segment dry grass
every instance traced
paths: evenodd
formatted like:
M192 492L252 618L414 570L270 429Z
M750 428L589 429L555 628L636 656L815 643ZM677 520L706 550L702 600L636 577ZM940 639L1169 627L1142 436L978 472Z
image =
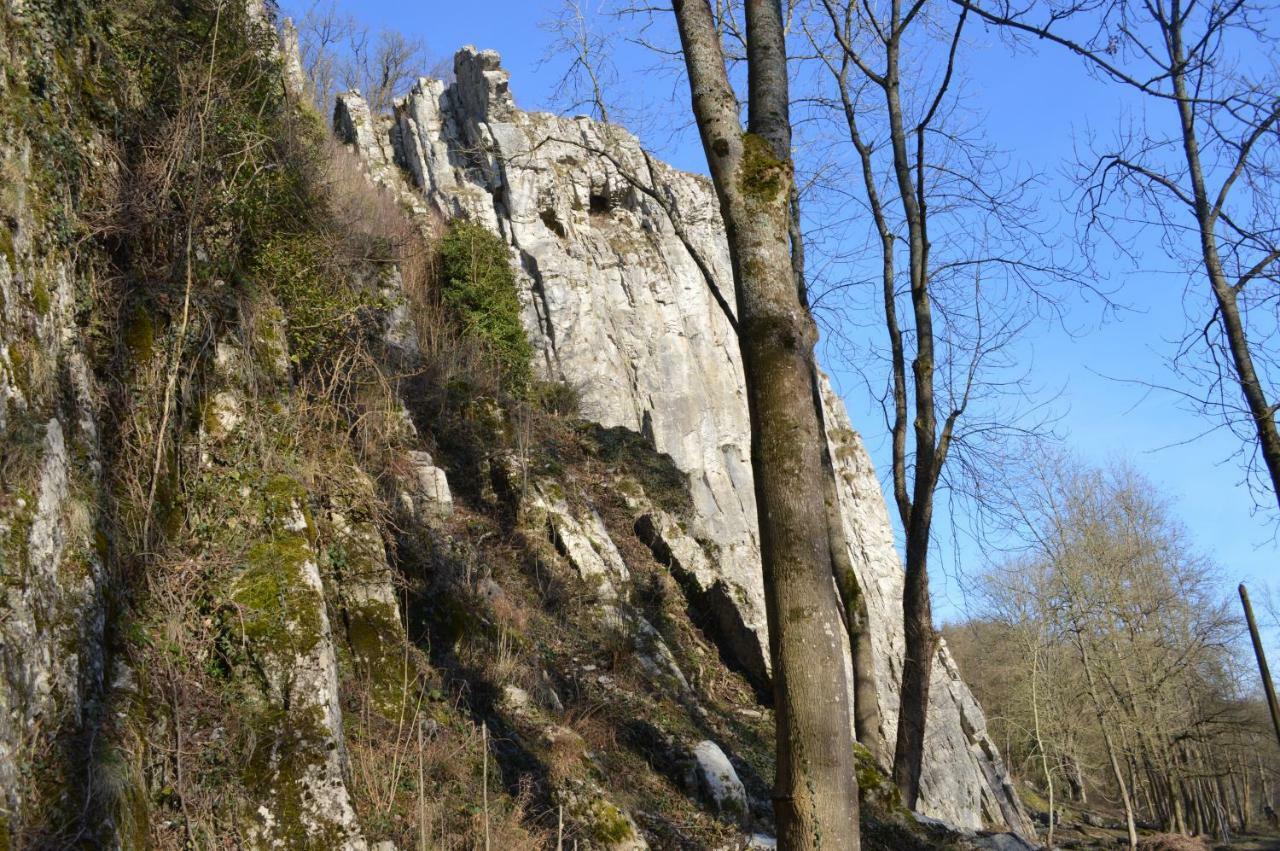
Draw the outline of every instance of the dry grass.
M321 153L321 179L326 197L330 198L337 234L359 234L363 239L349 240L343 250L351 262L372 260L398 272L418 336L418 342L426 360L433 361L458 347L459 340L441 308L437 283L437 245L446 227L443 219L434 215L416 215L404 208L391 192L374 184L366 175L362 161L355 153L334 139L328 138Z
M1210 851L1211 845L1201 837L1195 837L1176 834L1157 834L1140 839L1137 846L1140 851Z
M550 838L528 826L529 789L523 786L515 796L506 795L498 786L493 758L490 754L486 773L486 739L479 726L463 718L460 706L421 701L421 689L411 708L394 721L367 709L367 692L350 695L348 712L361 717L363 722L350 730L347 741L353 768L350 789L361 821L371 835L394 840L401 849L443 850L484 848L486 835L492 848L547 848Z

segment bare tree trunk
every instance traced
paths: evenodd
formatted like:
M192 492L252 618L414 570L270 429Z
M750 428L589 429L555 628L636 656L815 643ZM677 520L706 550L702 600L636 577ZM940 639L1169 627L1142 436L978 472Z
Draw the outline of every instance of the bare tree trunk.
M1135 798L1141 796L1142 803L1149 820L1155 821L1156 811L1150 787L1145 781L1145 774L1139 772L1139 767L1135 756L1130 753L1130 781L1135 794Z
M844 608L846 625L850 637L855 683L855 722L858 741L865 746L879 765L887 769L893 765L893 756L884 738L865 597L862 593L844 547L833 543L833 565ZM893 354L895 390L894 397L898 420L892 433L896 448L902 435L901 422L905 421L905 395L897 391L903 387L901 334L893 317L893 235L886 220L883 206L876 188L870 150L860 137L856 114L847 84L848 56L836 77L850 138L859 155L870 208L882 243L882 274ZM835 483L833 470L831 499L835 509L830 522L837 528L843 528L834 491Z
M936 369L933 297L931 293L926 141L951 80L956 48L967 12L960 15L943 77L919 123L908 125L900 75L904 35L922 4L889 0L884 25L872 24L884 49L884 71L873 71L854 45L853 0L822 0L844 56L838 65L825 54L821 56L836 81L850 139L858 153L868 205L880 240L882 301L891 354L893 415L892 454L894 499L905 533L905 577L902 603L905 645L892 773L906 806L914 809L918 802L932 670L939 640L932 621L928 568L931 526L936 492L956 423L968 403L969 388L940 419L935 388ZM894 187L886 197L895 198L905 225L911 310L907 332L898 313L894 258L898 237L887 215L873 162L872 147L861 135L847 78L852 65L883 93ZM914 342L910 385L907 378L907 338Z
M1274 684L1270 673L1260 635L1246 587L1242 582L1238 589L1240 595L1253 645L1255 655L1278 743L1280 743L1280 702L1278 702Z
M1096 683L1088 652L1082 636L1076 635L1089 693L1092 701L1114 779L1120 793L1125 815L1129 847L1131 851L1137 847L1137 836L1131 796L1119 760L1111 730L1106 718L1106 713Z
M829 478L828 521L830 529L833 571L840 595L846 629L849 637L854 683L854 720L857 740L866 748L878 766L886 770L893 762L883 732L868 611L865 598L848 554L847 544L843 534L843 522L835 492L834 470Z
M934 339L931 301L928 288L928 243L921 195L912 178L898 85L897 42L889 41L887 62L890 133L895 172L907 220L911 283L910 292L916 331L916 355L913 361L915 476L909 516L905 518L905 575L903 601L905 651L893 775L908 808L915 809L918 800L933 658L938 639L933 627L928 575L928 561L934 490L946 448L938 445L934 392Z
M735 276L739 329L752 431L752 461L759 515L776 716L777 761L774 800L780 847L787 849L859 849L858 801L840 609L833 580L823 452L825 440L813 401L815 325L797 286L790 241L792 227L789 101L784 31L778 0L747 0L749 132L742 133L737 98L730 84L713 15L707 0L675 0L673 7L688 75L694 112L724 218Z
M1191 834L1202 832L1202 824L1198 807L1195 789L1195 779L1193 773L1193 767L1184 745L1178 745L1175 751L1175 758L1181 769L1179 784L1183 807L1183 818L1185 825L1184 833Z
M1268 769L1263 763L1260 751L1257 755L1257 763L1260 779L1260 788L1262 799L1262 807L1264 818L1266 814L1266 808L1272 806L1272 801L1271 790L1268 781Z
M1229 811L1229 817L1233 818L1237 830L1242 833L1247 830L1247 818L1244 803L1245 797L1238 779L1234 770L1228 772L1225 779L1227 802L1230 806Z
M1168 745L1166 749L1168 754L1166 781L1169 804L1172 811L1172 832L1187 834L1189 830L1188 812L1186 805L1186 796L1184 792L1184 774L1179 757L1179 749L1169 742L1167 737L1162 736L1161 741Z
M1249 766L1245 762L1242 754L1238 758L1238 765L1241 773L1240 792L1239 791L1241 831L1246 833L1249 828L1251 813L1250 774Z
M1194 773L1193 791L1198 824L1198 832L1207 834L1212 831L1214 823L1213 813L1210 802L1210 797L1206 790L1205 770L1201 756L1195 748L1188 745L1187 752L1189 765Z
M1032 660L1031 693L1035 742L1040 755L1042 771L1046 779L1048 806L1048 821L1046 843L1047 849L1054 849L1054 833L1056 818L1053 775L1050 768L1041 730L1038 695L1039 644L1033 649Z
M1070 756L1067 762L1067 777L1071 792L1072 800L1083 805L1088 803L1086 783L1078 757Z

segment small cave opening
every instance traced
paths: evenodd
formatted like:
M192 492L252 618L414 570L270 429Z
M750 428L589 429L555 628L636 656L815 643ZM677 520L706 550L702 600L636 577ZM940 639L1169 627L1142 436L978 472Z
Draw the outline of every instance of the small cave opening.
M567 232L564 226L560 221L554 209L546 208L540 212L540 219L546 227L554 232L562 239L567 238Z
M611 213L615 206L613 198L605 191L599 191L593 190L590 195L589 202L589 213L594 216L607 216Z

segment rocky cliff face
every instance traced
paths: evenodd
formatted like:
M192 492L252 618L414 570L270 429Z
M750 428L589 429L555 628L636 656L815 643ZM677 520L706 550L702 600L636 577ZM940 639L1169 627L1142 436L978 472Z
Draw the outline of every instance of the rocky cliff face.
M93 712L104 668L104 543L96 534L103 462L94 405L100 389L90 373L82 337L76 330L77 303L86 283L76 268L75 251L50 214L50 187L44 176L49 152L26 132L30 113L15 98L35 75L49 75L57 57L47 42L19 48L7 39L0 41L0 66L21 68L26 74L0 74L0 101L4 106L0 129L0 379L0 484L0 746L0 844L4 843L7 815L21 810L38 776L21 756L43 735L74 729ZM87 134L74 139L87 159L99 153L100 139ZM49 99L67 106L66 92L55 92Z
M768 674L741 372L723 305L733 301L719 219L706 181L651 161L625 131L516 110L495 55L463 51L453 87L425 80L392 116L371 116L355 96L340 102L336 125L364 162L339 147L302 101L299 68L258 1L10 0L0 11L0 668L0 848L478 848L771 848L772 715L756 698ZM495 353L435 300L422 258L443 254L439 215L484 222L445 230L486 244L513 328L516 289L541 373L554 381L512 394L492 378ZM960 825L1018 823L979 710L943 655L936 692L926 810ZM887 722L891 728L901 639L894 619L901 583L884 506L865 454L833 395L827 400L848 538L873 608ZM889 796L868 788L864 849L904 851L958 840L912 823Z
M519 273L526 324L544 374L577 389L586 418L641 433L687 474L694 505L689 536L697 542L669 560L704 608L721 649L759 685L767 678L768 657L742 366L726 311L733 302L733 283L715 196L709 181L656 162L624 129L590 120L524 112L516 107L497 54L466 47L456 57L456 83L422 79L399 105L391 125L372 121L356 93L340 98L336 124L347 141L359 146L374 177L402 192L396 165L440 213L482 221L507 241ZM849 424L842 402L828 389L824 398L848 546L868 598L885 737L894 741L903 644L901 611L902 573L881 491L862 441ZM922 812L965 828L996 824L1024 830L1026 823L982 714L943 646L934 669L921 804Z

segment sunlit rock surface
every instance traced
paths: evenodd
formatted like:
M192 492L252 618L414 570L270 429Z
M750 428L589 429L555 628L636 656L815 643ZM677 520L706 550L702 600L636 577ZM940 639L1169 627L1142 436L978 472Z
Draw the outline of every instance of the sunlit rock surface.
M768 677L767 641L742 363L728 312L734 303L730 262L715 195L709 180L655 161L623 128L586 119L525 112L516 107L497 53L467 47L455 56L456 82L422 79L399 104L390 128L370 118L357 94L344 95L337 116L340 135L359 149L374 176L399 192L407 179L441 215L480 220L508 241L518 273L526 323L543 374L576 388L585 418L641 432L688 474L696 514L688 531L637 504L638 530L660 558L691 579L710 613L717 640L737 665L760 684ZM849 552L867 593L886 739L894 741L903 648L901 604L903 576L880 486L865 449L837 396L824 386L824 399ZM1026 822L979 708L943 646L935 667L920 810L964 828L1003 824L1024 831ZM387 167L388 151L400 174Z

